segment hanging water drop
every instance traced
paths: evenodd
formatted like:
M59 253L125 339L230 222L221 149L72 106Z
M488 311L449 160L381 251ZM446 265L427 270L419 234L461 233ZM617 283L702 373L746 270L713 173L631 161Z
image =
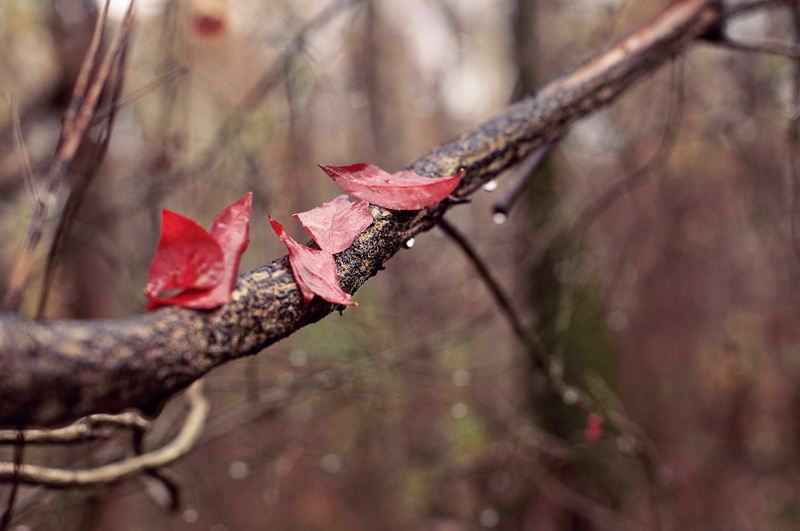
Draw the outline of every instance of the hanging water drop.
M407 240L404 245L405 245L406 248L410 248L409 249L413 247L415 243L415 238L413 237Z
M506 223L508 219L508 216L503 212L495 212L492 216L492 221L496 224L501 225Z
M496 190L498 186L497 180L495 179L491 179L482 185L483 189L488 192L492 192Z

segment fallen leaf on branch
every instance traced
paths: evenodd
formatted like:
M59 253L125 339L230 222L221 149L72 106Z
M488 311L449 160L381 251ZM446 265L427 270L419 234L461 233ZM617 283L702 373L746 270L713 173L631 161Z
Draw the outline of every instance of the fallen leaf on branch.
M338 166L320 165L321 169L327 173L334 181L348 193L356 197L385 208L396 210L418 210L429 207L446 198L458 185L462 170L456 176L439 178L428 178L409 171L402 171L391 174L373 165L360 163L348 166Z
M311 210L294 215L312 236L321 249L332 254L340 253L350 247L357 235L370 226L373 220L368 201L360 199L351 203L346 195L342 195L331 201Z
M145 293L150 299L145 309L150 311L165 305L175 305L199 309L212 309L228 302L235 286L240 259L249 242L249 227L252 198L252 193L248 193L237 202L223 210L213 221L208 233L194 221L169 210L162 210L162 230L156 253L151 264ZM182 290L177 293L165 296L164 292Z
M351 295L343 291L339 285L334 257L329 251L311 249L297 242L286 233L282 224L272 219L268 214L271 226L283 243L287 246L293 274L296 282L301 291L305 304L309 303L316 295L330 302L345 305L357 305L351 299Z

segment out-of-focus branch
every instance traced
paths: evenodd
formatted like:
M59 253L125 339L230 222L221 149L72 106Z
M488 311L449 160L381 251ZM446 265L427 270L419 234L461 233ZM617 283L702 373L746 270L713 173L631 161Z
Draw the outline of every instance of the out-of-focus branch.
M459 231L443 218L439 222L439 226L462 251L476 270L485 285L489 290L517 336L529 352L531 359L535 360L536 368L546 373L548 362L548 358L543 346L534 339L527 331L520 318L514 309L510 299L499 284L494 278L488 268L468 241Z
M130 429L136 432L144 432L149 426L150 422L133 412L127 412L117 415L97 414L88 416L62 428L50 430L0 430L0 444L15 444L21 439L24 444L56 444L85 441L97 438L104 438L110 433L108 428L117 428Z
M16 311L21 301L24 290L27 284L34 253L44 233L45 222L51 209L55 204L59 188L66 175L90 124L106 81L128 35L132 19L132 2L127 12L125 22L118 30L108 51L101 62L97 66L95 62L99 51L108 8L107 4L98 17L90 47L86 55L74 89L73 96L65 115L58 150L49 168L46 183L46 190L36 203L35 211L24 247L15 259L1 307L2 311ZM96 65L97 71L93 82L89 82Z
M164 401L219 364L254 353L333 312L337 307L318 298L305 305L291 272L287 256L240 277L230 303L211 312L172 307L125 320L39 323L9 315L0 318L0 425L50 425L71 421L96 412L116 413L132 406L153 414ZM720 20L721 4L716 0L679 0L634 31L598 53L581 66L472 131L447 143L410 165L408 169L427 176L452 175L462 168L466 171L453 195L458 198L467 196L542 145L562 135L572 123L612 101L633 84L673 58ZM345 291L354 293L367 279L376 274L408 239L435 226L454 202L446 200L423 211L399 212L371 206L375 222L348 249L336 257L340 282Z
M187 389L186 396L190 405L190 410L178 435L168 444L162 448L117 462L92 469L80 470L57 469L25 464L20 465L16 477L13 463L0 463L0 480L18 479L20 483L42 485L58 488L83 487L108 483L117 481L131 474L145 470L153 469L170 464L188 453L194 445L201 433L209 410L208 402L202 393L202 381L197 381Z

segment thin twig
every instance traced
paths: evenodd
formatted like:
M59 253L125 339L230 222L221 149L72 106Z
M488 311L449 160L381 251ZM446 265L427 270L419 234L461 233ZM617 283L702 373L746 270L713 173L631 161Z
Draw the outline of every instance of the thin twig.
M604 212L609 208L625 193L631 191L643 183L646 178L655 170L662 167L671 153L677 137L680 127L684 101L684 89L683 85L684 73L684 62L680 59L672 64L671 75L671 84L674 90L674 95L669 108L666 124L660 144L654 155L642 166L614 184L599 197L586 206L570 229L574 233L584 231Z
M543 481L536 482L539 492L560 505L578 513L598 526L605 529L639 531L651 531L650 527L645 526L623 515L608 508L580 493L568 487L542 468Z
M516 335L529 351L536 364L537 369L544 371L547 364L548 358L541 345L530 336L523 325L512 305L510 300L477 253L463 235L443 217L438 225L461 249L472 264L479 275L510 323Z
M11 107L10 111L11 117L14 142L14 146L22 165L25 184L33 204L39 203L39 195L35 183L32 168L27 150L25 144L18 109L18 102L16 96L12 94L11 99Z
M162 448L115 463L109 464L92 469L72 470L58 469L24 464L19 467L18 475L20 483L58 488L86 487L114 482L135 473L167 465L186 455L192 448L202 432L209 408L208 402L202 393L202 380L197 380L187 389L186 397L190 405L190 410L180 431L173 441ZM12 480L15 474L13 463L0 463L0 480Z
M789 105L791 113L787 129L787 140L789 159L789 176L790 226L791 245L796 259L800 264L800 244L798 232L798 208L800 189L800 146L800 62L795 61L792 78L792 97ZM795 2L790 2L795 41L800 40L800 6Z
M223 147L227 146L230 142L241 129L254 108L266 97L273 88L279 85L284 78L292 60L304 49L309 33L326 25L342 10L363 0L334 0L320 12L300 28L285 45L278 58L266 71L242 101L223 123L218 132L216 141L211 143L212 148L201 157L201 163L192 171L200 171L212 163L216 156L216 152Z
M92 118L106 80L120 50L120 44L127 36L131 23L124 24L119 29L109 50L98 69L93 83L87 87L101 39L108 8L107 4L99 16L92 42L86 56L77 80L71 103L67 110L58 149L48 172L46 192L37 204L25 244L15 261L12 267L2 307L3 311L16 312L22 300L22 296L29 278L34 253L43 235L47 217L51 209L55 204L59 187L65 177ZM134 0L132 0L126 15L126 20L132 16Z
M722 15L722 19L729 19L749 12L766 8L775 8L784 6L787 2L784 0L752 0L738 3L732 6L726 7Z
M182 66L175 69L132 92L128 95L118 100L113 100L108 108L96 112L95 116L90 125L95 125L109 118L113 113L161 87L185 75L189 72L188 68Z
M128 412L117 415L96 414L83 418L68 426L61 428L49 430L0 430L0 445L7 444L14 444L18 439L21 433L25 444L50 444L78 442L106 436L106 432L100 431L104 428L117 428L130 429L136 432L143 432L150 426L150 422L134 412Z
M515 169L513 177L511 179L511 184L503 196L492 207L493 215L501 215L507 217L510 213L511 209L554 146L558 139L556 139L541 146L528 155L526 159Z
M727 36L723 36L721 39L708 41L712 44L735 50L749 52L764 53L783 56L797 59L800 58L800 45L793 43L789 43L778 41L767 41L759 43L746 43L735 40Z
M21 481L21 471L25 442L20 428L17 432L17 437L14 449L13 469L12 478L12 485L7 503L6 508L0 520L0 531L5 531L10 524L16 499Z
M102 138L97 145L88 141L81 144L86 147L85 165L78 174L61 214L57 228L47 256L44 276L35 318L42 319L51 288L55 278L56 266L64 247L74 219L89 188L99 171L110 142L116 110L112 105ZM108 51L90 90L101 91L110 84L112 85L110 100L114 103L119 97L123 85L130 31L133 20L132 1L114 42ZM96 105L90 114L95 115Z

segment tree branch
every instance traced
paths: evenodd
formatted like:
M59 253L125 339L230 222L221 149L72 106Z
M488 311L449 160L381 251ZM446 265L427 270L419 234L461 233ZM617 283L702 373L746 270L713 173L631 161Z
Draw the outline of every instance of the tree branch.
M333 312L337 307L318 298L306 306L294 281L287 256L240 277L231 303L210 312L171 307L125 320L70 322L57 321L40 323L7 314L0 319L0 425L56 425L95 413L115 413L134 406L148 414L155 413L163 402L217 365L258 351ZM721 3L717 0L677 0L641 27L599 53L571 73L555 81L469 133L444 144L409 166L410 170L429 176L452 175L462 168L466 169L454 196L463 198L540 146L564 134L572 123L610 102L631 85L671 59L721 20ZM358 237L351 248L336 257L340 282L344 290L353 293L381 268L409 238L436 225L453 202L446 200L428 209L414 212L394 212L372 205L374 224Z

